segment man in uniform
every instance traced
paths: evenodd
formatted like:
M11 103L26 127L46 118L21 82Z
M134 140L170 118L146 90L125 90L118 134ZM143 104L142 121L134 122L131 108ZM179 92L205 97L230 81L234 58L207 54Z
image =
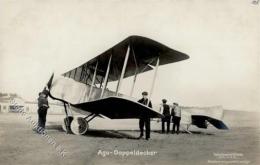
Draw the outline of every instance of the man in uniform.
M44 133L45 126L46 120L47 111L49 107L48 101L47 96L48 98L48 92L45 88L43 91L39 93L38 104L38 122L37 133L41 133L40 134Z
M177 134L179 134L179 130L181 117L181 109L178 104L179 103L175 103L174 102L172 111L173 121L173 127L172 131L173 135L175 132L175 128L177 128Z
M146 113L142 112L142 113L139 120L140 135L139 138L141 139L143 136L144 127L145 125L146 136L146 140L149 140L150 136L150 119L148 115ZM143 98L139 100L137 101L142 104L147 105L148 101L147 95L148 97L148 92L145 91L143 92L142 93ZM152 105L150 100L148 105L151 109L152 107Z
M161 108L160 109L160 113L161 111L164 116L161 120L163 121L161 121L162 123L162 133L165 133L165 121L167 124L167 133L171 132L170 131L170 118L171 120L170 108L168 104L167 103L166 105L167 101L168 100L164 99L162 101L163 104Z

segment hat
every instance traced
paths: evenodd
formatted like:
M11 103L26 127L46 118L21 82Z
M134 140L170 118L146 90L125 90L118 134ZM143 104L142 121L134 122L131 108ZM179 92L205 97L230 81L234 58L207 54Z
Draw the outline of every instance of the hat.
M162 99L162 102L165 103L168 101L166 99Z
M143 93L142 91L142 95L146 95L147 97L148 93L149 92L144 91Z
M173 103L174 105L178 105L178 103Z

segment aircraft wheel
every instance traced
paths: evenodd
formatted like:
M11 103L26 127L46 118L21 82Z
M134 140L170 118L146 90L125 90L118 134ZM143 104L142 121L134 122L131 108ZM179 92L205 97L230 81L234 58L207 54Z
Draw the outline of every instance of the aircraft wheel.
M62 122L62 127L63 131L67 132L65 131L67 131L66 127L65 122Z
M70 127L72 120L73 122L73 117L69 116L68 118L64 118L62 125L62 128L65 132L70 133L71 133L71 131Z
M76 134L77 135L82 135L86 133L89 127L88 123L85 119L81 117L78 117L74 119L71 124L71 129L72 133Z

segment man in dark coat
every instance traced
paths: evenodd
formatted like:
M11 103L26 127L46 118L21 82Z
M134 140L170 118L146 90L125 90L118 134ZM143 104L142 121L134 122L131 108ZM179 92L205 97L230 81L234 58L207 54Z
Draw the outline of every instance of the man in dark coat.
M145 125L146 136L146 140L149 140L150 136L150 118L147 113L142 112L142 113L139 120L140 135L139 138L142 138L143 136L144 127ZM148 101L147 95L148 97L148 92L144 91L146 92L142 92L142 94L143 98L139 100L137 101L142 104L147 105ZM148 105L151 109L152 108L152 104L150 100Z
M48 92L46 89L44 90L43 91L39 93L38 104L38 123L37 132L41 134L44 133L45 126L46 120L47 111L49 107L48 101L47 96L48 98Z
M170 108L168 104L167 103L166 105L167 101L168 100L164 99L162 101L163 104L160 110L164 116L162 119L162 133L165 133L165 121L167 124L167 133L171 132L170 131L170 118L171 120Z

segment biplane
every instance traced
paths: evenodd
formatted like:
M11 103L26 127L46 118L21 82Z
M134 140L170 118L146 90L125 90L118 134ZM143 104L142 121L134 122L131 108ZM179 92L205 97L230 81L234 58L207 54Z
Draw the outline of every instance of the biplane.
M150 100L152 95L158 68L159 66L173 63L188 59L189 56L181 52L172 49L160 43L148 38L140 36L130 36L116 45L90 60L75 68L59 76L52 76L47 85L49 91L50 97L63 102L66 116L64 120L64 128L67 132L71 132L75 134L85 134L89 127L89 122L96 117L107 117L111 119L139 119L141 114L145 113L151 118L160 118L164 116L155 110L145 105L138 103L136 99L132 97L136 82L137 76L145 72L154 71L152 80L150 80L150 89L148 99ZM129 77L133 77L132 84L129 88L131 93L125 94L119 92L124 79ZM106 87L110 82L116 83L116 90L111 90ZM77 112L85 116L75 118L71 115L71 111Z
M158 68L160 66L188 59L188 55L172 49L160 43L148 38L140 36L130 36L124 40L94 58L75 68L65 73L59 77L52 76L47 85L50 93L50 97L63 102L66 114L65 123L67 130L71 129L72 132L76 134L84 134L88 129L88 124L93 118L105 116L111 119L124 119L139 118L141 114L145 112L150 118L161 118L163 115L145 105L138 103L132 96L136 81L136 77L142 73L153 70L154 74L153 78L150 82L150 89L148 99L150 100L152 95ZM133 76L130 95L120 93L120 89L124 78L130 77ZM74 119L69 116L69 110L75 111L86 116ZM107 85L111 82L117 82L116 88L114 91L107 89Z

